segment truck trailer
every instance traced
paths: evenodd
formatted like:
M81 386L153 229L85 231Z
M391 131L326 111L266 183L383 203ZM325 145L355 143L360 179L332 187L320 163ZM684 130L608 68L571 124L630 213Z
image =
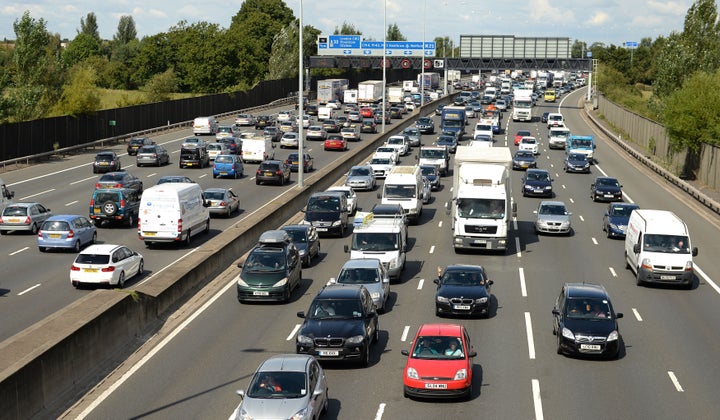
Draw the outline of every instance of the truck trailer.
M383 96L383 80L367 80L369 81L360 82L358 85L358 103L376 103L381 101Z
M319 80L317 86L317 98L318 104L325 104L332 100L343 101L345 90L349 88L349 83L348 79L327 79L323 80Z
M425 90L431 90L438 89L440 85L440 74L435 72L426 72L418 74L417 81L421 88ZM424 83L421 82L423 79L424 76Z

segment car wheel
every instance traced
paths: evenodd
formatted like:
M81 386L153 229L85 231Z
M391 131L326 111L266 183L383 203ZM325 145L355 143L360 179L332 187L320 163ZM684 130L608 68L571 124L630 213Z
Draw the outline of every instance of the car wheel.
M208 234L210 231L210 219L207 219L205 226L205 228L203 232L204 234Z
M625 253L625 269L628 269L628 271L631 267L628 261L627 257L627 253Z
M188 230L184 242L183 242L186 247L189 247L191 244L191 230Z
M305 267L309 267L311 259L309 253L303 260L302 262L302 266Z
M106 201L106 202L102 204L102 209L104 213L105 214L109 216L115 215L116 214L118 210L118 206L112 201Z
M144 261L145 260L141 259L139 264L137 273L136 273L138 277L143 275L144 271Z
M213 172L213 177L214 179L217 178L218 175L214 173Z
M558 331L557 335L557 339L556 350L557 354L558 354L562 355L563 353L561 346L561 335Z
M73 246L73 250L75 253L79 253L81 246L80 247L80 242L79 240L75 242Z
M256 185L260 185L260 180L256 179Z
M97 234L98 233L94 232L91 239L90 244L95 244L97 240Z
M132 227L134 224L134 220L133 215L134 214L130 213L127 219L127 223L128 227Z
M365 350L362 358L361 359L361 366L364 367L368 367L370 364L370 347L368 342L368 345Z
M645 283L644 282L641 278L639 268L637 272L638 273L636 277L636 284L637 286L641 286Z
M33 235L37 234L38 229L37 224L33 223L32 228L31 226L31 231Z
M46 247L38 247L38 248L40 252L44 252L46 251Z
M124 271L121 271L121 272L118 279L117 286L118 288L123 289L125 285L125 275Z

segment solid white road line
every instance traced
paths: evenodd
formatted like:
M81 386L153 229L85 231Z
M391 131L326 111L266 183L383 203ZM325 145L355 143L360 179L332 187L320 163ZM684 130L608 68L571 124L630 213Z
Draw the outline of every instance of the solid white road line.
M684 392L684 389L683 389L673 371L668 371L668 375L670 378L673 384L678 392Z
M401 336L401 341L404 342L408 339L407 338L409 332L410 326L405 326L403 330L403 332Z
M706 282L708 284L719 294L720 294L720 288L716 283L712 281L700 267L696 265L694 265L694 269Z
M595 237L592 237L591 239L594 245L598 245L598 242Z
M528 345L529 357L531 360L535 360L535 353L534 342L531 317L529 312L525 312L525 316L526 332L528 341Z
M637 310L636 308L632 308L633 313L635 316L638 322L642 322L643 320L641 316Z
M30 248L28 247L24 247L9 254L9 256L13 256L26 250Z
M71 202L70 202L64 205L67 206L65 207L70 206L77 203L78 201L76 200Z
M42 284L37 284L23 291L18 293L18 296L21 296L26 293L31 291L32 290L40 286Z
M541 397L540 393L539 380L537 379L532 379L532 388L533 398L535 413L535 420L543 420L544 418L543 414Z
M70 185L74 185L80 183L90 180L97 179L97 176L93 176L86 178L76 181L70 183Z
M293 339L299 330L301 326L301 324L296 324L290 334L287 336L286 341L289 341Z
M527 297L526 280L525 282L524 270L521 266L519 269L520 284L521 288L521 293L522 297Z

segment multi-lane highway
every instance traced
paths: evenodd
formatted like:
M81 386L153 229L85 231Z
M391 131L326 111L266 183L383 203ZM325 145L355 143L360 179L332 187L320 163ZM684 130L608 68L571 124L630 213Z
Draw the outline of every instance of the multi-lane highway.
M331 401L326 418L356 419L441 418L579 418L604 419L645 418L659 419L716 418L720 408L716 395L720 382L715 354L720 350L720 321L717 254L718 219L621 154L611 143L600 136L592 175L562 173L562 151L547 150L546 127L540 123L512 123L506 113L505 134L496 137L498 146L512 145L512 137L519 128L530 128L542 142L539 165L553 173L556 199L565 201L573 215L573 236L536 236L531 225L539 199L520 197L520 171L513 174L514 196L518 203L518 217L512 227L512 247L506 255L454 254L444 202L451 197L451 177L443 177L443 188L426 207L419 225L410 227L410 253L402 281L391 285L390 309L380 317L380 339L373 349L370 368L325 364ZM230 266L141 350L64 415L68 418L227 418L240 400L233 391L245 387L256 366L272 354L294 352L294 335L301 320L294 314L307 308L313 296L349 257L341 249L350 239L322 238L322 257L311 267L303 270L303 283L289 304L240 305L236 300L233 277L240 270ZM402 398L402 354L420 324L440 321L434 314L432 281L437 266L460 262L484 265L494 283L492 313L490 319L443 319L467 325L476 349L474 393L470 401L431 404ZM696 258L698 282L691 291L659 287L637 287L631 273L624 269L622 241L606 239L600 228L604 204L591 202L588 189L595 176L605 174L620 178L627 198L646 208L671 209L686 220L700 254ZM619 321L625 344L619 360L607 361L573 359L556 354L549 314L562 283L584 281L605 284L617 309L626 315ZM12 265L14 283L8 302L26 297L25 306L54 303L57 308L79 294L68 285L66 270L72 255L50 255L42 267ZM17 194L18 198L56 188L43 194L85 215L86 203L71 204L88 194L92 180L88 164L90 156L85 156L81 168L60 172L61 182L40 181L34 191ZM155 272L181 255L183 250L142 250L133 229L101 230L101 241L113 234L147 254L147 268ZM574 92L552 107L540 102L534 111L536 115L560 108L571 131L580 134L592 132L577 105L582 92ZM250 186L249 177L239 181L247 213L278 193L280 188ZM12 236L0 240L3 265L17 255L37 253L31 244L7 246ZM374 193L360 193L360 208L369 209L377 200ZM155 168L129 168L148 178ZM193 173L201 184L215 181ZM331 160L340 154L314 153ZM403 164L414 164L414 156L403 157ZM38 283L42 285L20 296L16 295ZM14 311L21 311L23 303L14 303ZM30 248L10 257L24 245ZM177 134L163 141L176 141ZM222 221L212 227L220 230Z

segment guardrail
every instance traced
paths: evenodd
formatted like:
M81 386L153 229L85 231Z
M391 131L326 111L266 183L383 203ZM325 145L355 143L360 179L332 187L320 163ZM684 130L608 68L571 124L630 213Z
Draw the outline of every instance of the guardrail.
M397 130L409 126L427 109L452 99L452 94L417 110L375 140L347 152L346 159L337 160L326 167L308 175L303 189L295 188L294 193L272 201L261 212L257 211L224 231L149 282L138 286L135 290L96 290L0 344L0 408L0 420L14 420L45 417L56 417L69 401L74 401L100 379L108 374L160 327L170 313L253 246L262 231L280 226L303 208L312 192L325 189L337 179L342 178L352 166L362 161L370 149L382 143Z

